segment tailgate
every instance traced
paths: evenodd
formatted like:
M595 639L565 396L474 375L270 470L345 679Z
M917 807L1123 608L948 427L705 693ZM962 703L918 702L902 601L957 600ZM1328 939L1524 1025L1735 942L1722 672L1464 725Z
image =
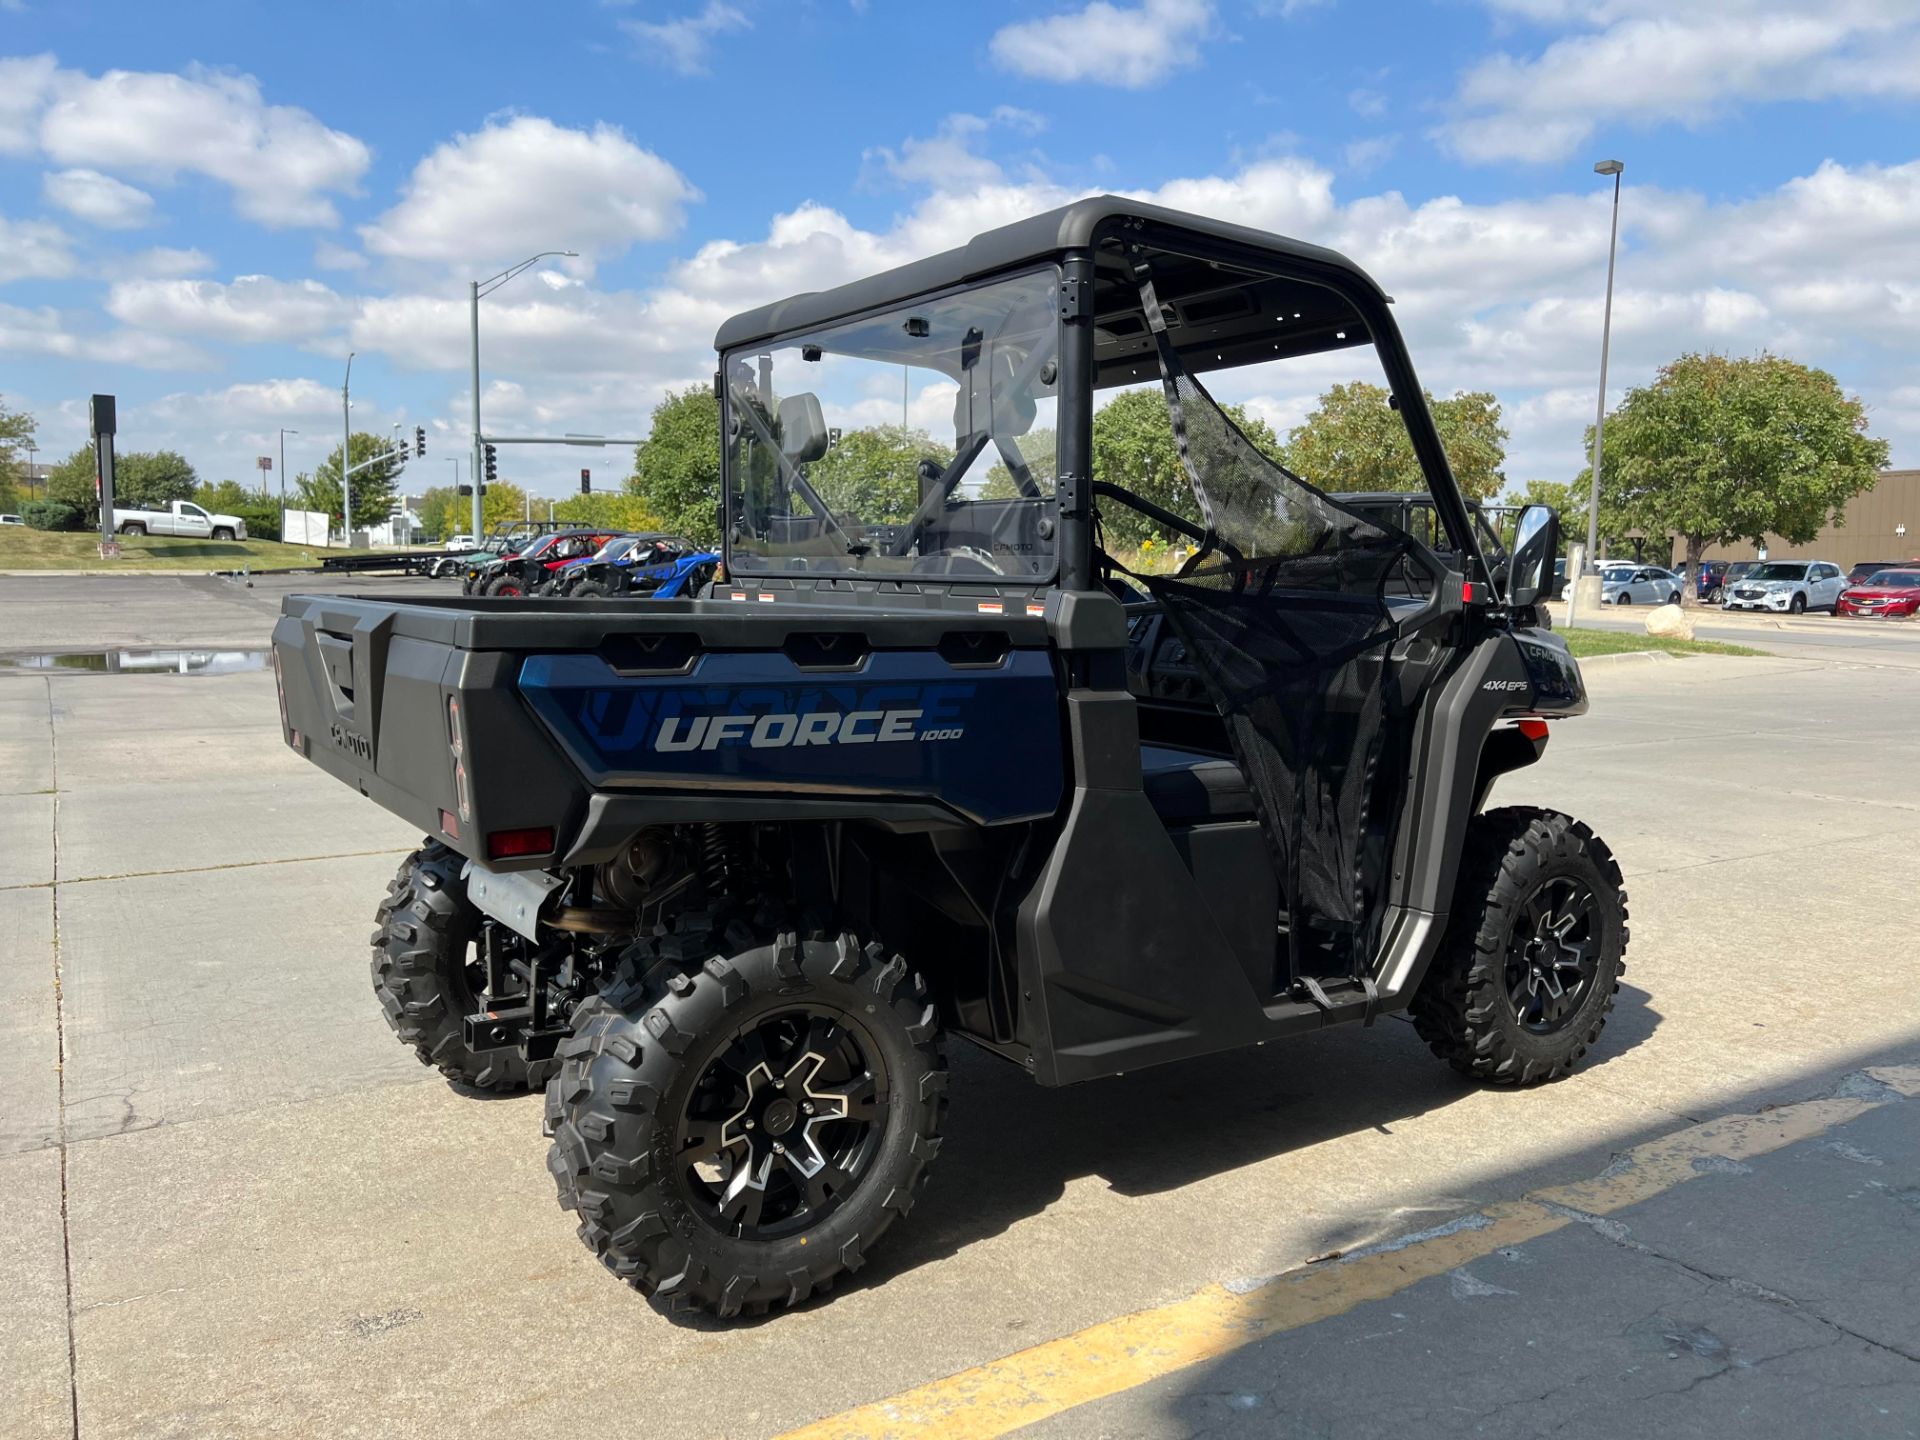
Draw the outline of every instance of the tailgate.
M471 857L485 849L482 837L497 831L553 827L563 835L585 810L584 784L522 702L515 684L521 657L515 652L463 649L460 616L427 612L402 602L293 596L274 630L274 657L284 699L287 741L306 758L384 807ZM448 702L457 698L463 722L465 787L457 784ZM536 868L547 860L531 854L497 868Z
M439 811L455 809L453 763L447 741L445 683L460 653L447 643L394 635L393 607L356 601L335 606L323 601L305 603L297 612L285 614L275 627L274 646L291 734L284 737L314 763L431 832L441 832Z

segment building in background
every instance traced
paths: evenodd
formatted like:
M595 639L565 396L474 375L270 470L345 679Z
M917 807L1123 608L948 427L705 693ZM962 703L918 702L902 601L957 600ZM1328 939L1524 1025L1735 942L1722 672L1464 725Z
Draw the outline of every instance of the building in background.
M1797 547L1770 535L1765 549L1768 559L1814 559L1834 563L1844 571L1861 562L1878 561L1900 562L1920 557L1920 469L1891 469L1880 472L1875 488L1852 499L1844 513L1844 524L1826 526L1812 542ZM1709 558L1730 560L1755 559L1758 554L1756 547L1745 543L1714 549Z

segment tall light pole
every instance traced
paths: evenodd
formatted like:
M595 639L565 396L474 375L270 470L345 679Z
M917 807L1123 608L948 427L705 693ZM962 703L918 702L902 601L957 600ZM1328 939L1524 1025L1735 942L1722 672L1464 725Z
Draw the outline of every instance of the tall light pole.
M34 481L36 465L34 457L37 453L37 445L29 438L23 443L28 455L27 472L26 478L29 498L37 498Z
M284 443L286 435L290 433L296 435L300 433L297 429L293 430L283 427L279 431L279 447L280 485L283 517L286 507L286 481L285 450Z
M511 266L488 279L470 282L471 375L472 407L472 449L469 472L472 484L472 525L476 543L483 532L482 461L482 437L480 395L479 299L504 285L542 259L553 257L577 258L577 252L564 250L541 252Z
M343 381L343 443L341 473L343 496L343 526L345 543L351 549L350 441L351 436L350 413L350 385L351 365L355 355L351 351L347 359L345 377Z
M1621 180L1624 164L1615 158L1595 163L1594 173L1613 177L1614 187L1607 276L1603 314L1603 332L1595 432L1591 465L1591 482L1588 509L1586 547L1583 557L1583 572L1593 566L1598 537L1597 532L1602 471L1604 419L1606 410L1611 308L1614 286ZM1574 619L1581 576L1577 577L1569 591L1569 628Z

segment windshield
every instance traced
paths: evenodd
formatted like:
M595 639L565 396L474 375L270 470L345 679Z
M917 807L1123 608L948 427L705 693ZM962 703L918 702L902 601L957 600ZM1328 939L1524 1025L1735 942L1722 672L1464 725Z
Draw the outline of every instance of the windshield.
M725 356L726 485L731 567L736 573L859 572L1033 581L1053 575L1056 524L1054 411L1058 361L1057 276L1051 268L984 285Z
M1805 578L1807 568L1805 564L1781 563L1762 564L1748 573L1745 578L1756 581L1797 581Z
M1866 583L1877 588L1920 588L1920 571L1904 570L1882 570L1873 574Z
M1635 572L1632 567L1607 567L1602 573L1604 582L1617 583L1622 583L1630 580Z

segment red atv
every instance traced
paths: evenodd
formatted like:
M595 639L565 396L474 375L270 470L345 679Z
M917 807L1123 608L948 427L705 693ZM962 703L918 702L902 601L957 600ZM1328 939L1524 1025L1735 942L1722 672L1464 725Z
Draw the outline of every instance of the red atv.
M581 530L559 532L543 537L520 553L504 555L491 562L474 586L476 593L492 596L517 597L544 592L548 579L568 563L591 555L619 532Z

